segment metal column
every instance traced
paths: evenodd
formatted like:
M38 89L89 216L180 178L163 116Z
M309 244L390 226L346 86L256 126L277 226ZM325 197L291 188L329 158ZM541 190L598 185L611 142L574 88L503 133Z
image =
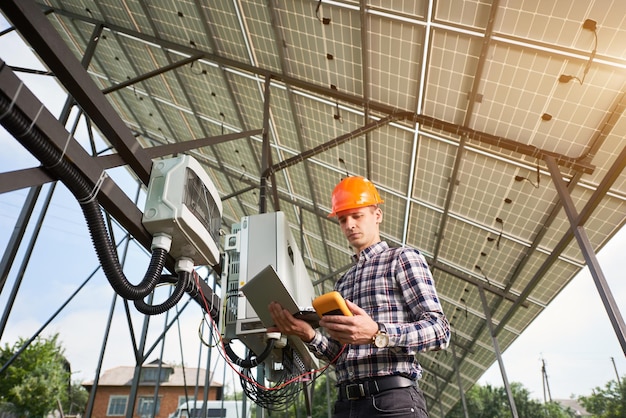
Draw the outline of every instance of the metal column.
M16 221L13 231L0 263L0 295L7 280L14 260L26 232L27 227L33 212L38 197L41 191L41 187L32 187L29 191L28 195L23 205L18 218ZM0 325L0 339L2 336L4 327Z
M266 77L265 82L264 99L263 132L262 136L263 140L262 145L262 161L260 185L259 198L259 213L267 213L267 182L269 175L274 173L268 173L271 159L271 149L269 141L269 122L270 100L270 93L271 79ZM276 199L275 204L279 203ZM273 187L276 187L275 182Z
M461 376L459 370L458 358L456 354L455 344L451 343L450 345L452 352L454 360L455 373L457 378L457 383L459 387L459 390L462 403L463 410L465 418L469 418L465 394L462 383Z
M2 11L10 20L64 86L72 95L108 140L114 145L116 149L144 184L148 183L152 161L133 136L132 133L83 67L76 59L71 51L59 34L34 1L19 1L11 0L2 2Z
M518 418L518 416L514 400L508 380L498 343L494 330L489 306L482 286L478 285L478 289L486 319L487 324L492 341L504 384L508 399L511 412L513 418Z
M2 315L0 318L0 336L2 336L5 329L15 301L21 285L40 231L56 187L54 183L49 189L45 197L42 209L35 223L32 234L27 245L12 288ZM6 249L11 252L17 251L22 240L24 231L31 219L33 209L40 191L38 187L36 191L32 189L28 197L28 201L24 205L19 219L18 220L20 230L16 231L15 241L10 244L14 247L12 250ZM7 260L6 272L8 277L10 266L9 260ZM8 362L0 371L7 367Z
M546 156L544 159L547 165L564 209L569 221L573 233L578 243L597 288L600 296L624 353L626 356L626 325L608 285L605 277L599 264L595 253L580 219L581 219L572 200L554 157Z

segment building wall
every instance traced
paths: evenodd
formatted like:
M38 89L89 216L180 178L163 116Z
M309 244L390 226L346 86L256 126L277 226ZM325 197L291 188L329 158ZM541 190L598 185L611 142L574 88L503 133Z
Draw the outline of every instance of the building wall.
M92 418L108 418L107 413L110 397L115 395L126 396L130 395L130 386L100 386L97 391L94 403ZM182 387L171 387L163 386L159 388L160 406L159 414L153 418L166 418L177 409L179 396L185 396L185 389ZM154 386L140 386L138 390L138 396L153 396L155 391ZM209 400L216 400L221 388L210 387L208 397ZM190 386L187 390L187 396L193 397L195 388ZM198 400L203 399L203 388L198 388ZM133 417L141 418L134 412ZM137 401L135 404L135 411L138 403Z

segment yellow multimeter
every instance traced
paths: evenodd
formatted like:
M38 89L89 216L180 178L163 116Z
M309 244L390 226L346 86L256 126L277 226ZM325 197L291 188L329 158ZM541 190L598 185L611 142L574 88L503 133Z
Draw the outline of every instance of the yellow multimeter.
M317 297L313 300L312 304L315 310L320 317L327 315L337 315L352 316L351 312L348 308L346 302L339 292L335 291L332 291Z

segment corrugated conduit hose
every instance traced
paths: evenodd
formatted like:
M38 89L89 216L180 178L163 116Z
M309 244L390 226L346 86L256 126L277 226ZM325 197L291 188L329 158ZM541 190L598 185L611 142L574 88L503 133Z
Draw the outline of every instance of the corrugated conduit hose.
M239 366L246 369L254 368L261 363L269 356L273 349L276 341L275 339L268 339L264 351L260 355L256 356L252 356L246 359L242 359L234 352L229 343L224 343L225 350L230 360Z
M5 94L0 94L0 121L7 131L12 135L41 162L44 168L56 178L61 180L79 202L88 226L93 244L106 277L116 293L125 299L134 300L140 300L152 292L158 283L165 264L168 249L158 248L153 249L149 266L142 281L136 285L131 284L125 276L121 267L114 247L109 236L98 201L92 196L95 186L83 176L76 167L68 162L61 151L49 142L35 124L30 122L26 116L18 109L13 106L13 102Z

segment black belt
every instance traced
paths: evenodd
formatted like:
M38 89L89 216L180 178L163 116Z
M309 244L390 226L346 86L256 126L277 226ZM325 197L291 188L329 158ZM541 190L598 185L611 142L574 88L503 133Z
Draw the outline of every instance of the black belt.
M399 388L404 388L413 386L417 383L413 380L403 376L387 376L374 379L368 380L357 383L346 383L339 385L339 400L356 400L366 398L388 390Z

